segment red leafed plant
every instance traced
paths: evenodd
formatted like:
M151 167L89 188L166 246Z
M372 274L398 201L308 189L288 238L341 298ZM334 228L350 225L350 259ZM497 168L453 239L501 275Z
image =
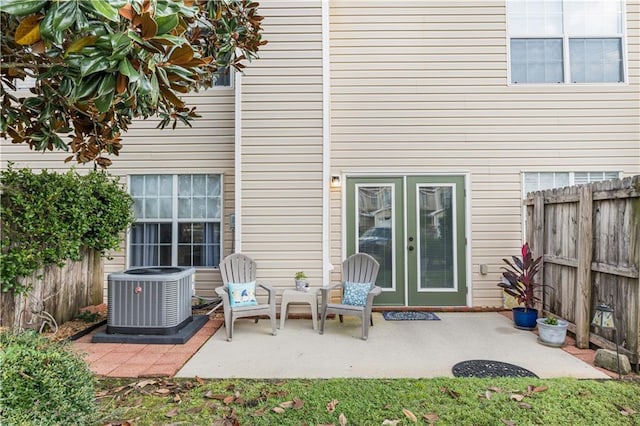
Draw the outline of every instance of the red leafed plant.
M524 304L526 309L533 309L535 305L540 299L536 294L536 288L543 286L535 280L539 270L539 266L543 256L534 259L528 243L525 243L521 249L521 257L512 256L512 261L506 258L502 260L507 264L507 267L503 267L502 280L498 284L505 292L516 299L519 304Z

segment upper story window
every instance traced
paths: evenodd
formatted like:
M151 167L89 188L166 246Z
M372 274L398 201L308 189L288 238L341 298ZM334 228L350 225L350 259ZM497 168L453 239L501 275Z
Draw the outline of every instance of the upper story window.
M510 60L511 84L540 83L624 83L624 60L623 56L624 36L624 23L623 4L621 0L507 0L508 31L510 43Z
M233 81L232 74L230 71L230 67L226 67L218 70L215 74L214 81L214 87L225 88L229 88L233 87L232 83Z

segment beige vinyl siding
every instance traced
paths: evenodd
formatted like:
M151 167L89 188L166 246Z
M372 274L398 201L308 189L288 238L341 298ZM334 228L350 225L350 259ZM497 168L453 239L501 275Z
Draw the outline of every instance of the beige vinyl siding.
M156 128L159 120L153 119L135 121L127 132L122 134L123 148L119 157L113 157L113 164L108 170L112 175L121 176L121 182L126 183L128 174L223 173L223 233L224 255L231 251L232 236L228 221L228 215L234 207L234 90L230 88L204 90L184 97L188 104L196 106L201 118L194 120L192 128L179 124L174 131L170 128L162 130ZM17 167L29 167L37 170L45 168L50 170L67 171L74 163L63 163L67 153L52 152L42 153L30 151L25 144L13 145L6 141L2 141L2 166L6 167L6 162L11 161L15 162ZM202 269L196 274L196 289L198 294L205 296L214 296L214 286L219 285L221 281L218 269ZM126 264L123 241L122 250L112 253L112 259L104 261L105 290L108 273L121 271L126 268ZM79 171L87 171L93 168L93 164L76 166Z
M293 287L293 277L296 271L304 270L309 277L311 286L320 286L322 282L322 49L321 0L261 2L261 12L264 16L264 38L269 42L260 50L260 58L248 66L242 80L242 140L241 144L242 178L242 251L255 259L258 264L258 278L280 289Z
M508 85L505 1L377 1L331 0L331 174L398 172L411 174L468 173L470 177L471 277L473 306L502 306L501 292L496 286L500 275L501 259L517 253L522 240L521 173L525 171L620 171L627 175L640 173L640 7L638 1L627 2L628 83L599 85ZM343 241L341 198L338 192L332 191L331 255L335 260L343 254L338 241ZM479 275L479 264L489 264L489 275Z

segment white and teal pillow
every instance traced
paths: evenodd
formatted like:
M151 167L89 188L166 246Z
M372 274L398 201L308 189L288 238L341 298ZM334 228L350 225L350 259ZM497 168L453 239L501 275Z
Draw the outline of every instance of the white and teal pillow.
M357 283L348 281L344 281L343 290L342 304L357 306L366 306L368 294L372 287L372 283Z
M230 300L230 306L235 307L248 306L257 305L256 294L255 296L256 285L256 281L245 283L228 283L228 289Z

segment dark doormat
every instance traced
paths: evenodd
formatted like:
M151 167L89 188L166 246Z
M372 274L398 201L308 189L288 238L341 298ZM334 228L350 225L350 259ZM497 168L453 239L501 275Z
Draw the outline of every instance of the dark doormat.
M384 319L390 321L413 320L441 320L436 314L429 312L407 311L384 311L383 314Z
M495 377L530 377L537 378L539 377L527 369L511 364L497 361L485 360L471 360L461 362L453 366L452 370L454 377L478 377L482 378Z

